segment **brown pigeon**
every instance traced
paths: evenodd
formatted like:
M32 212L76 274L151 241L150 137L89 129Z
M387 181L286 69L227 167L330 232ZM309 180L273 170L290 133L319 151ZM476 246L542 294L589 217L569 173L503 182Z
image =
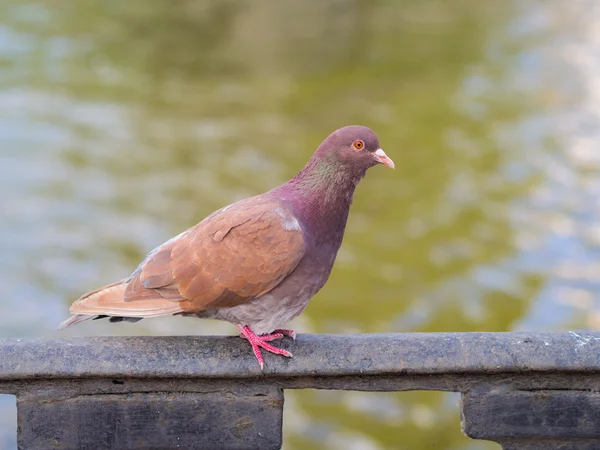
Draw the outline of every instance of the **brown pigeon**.
M292 354L269 343L286 335L295 338L295 332L280 328L304 310L310 300L326 283L341 244L355 188L370 167L381 163L393 169L395 163L381 150L377 136L370 129L360 126L348 126L335 131L323 141L303 169L289 181L264 194L238 201L215 212L196 225L152 250L133 273L127 278L85 294L71 305L70 312L74 315L60 325L59 330L85 320L109 317L111 322L129 321L134 322L143 318L167 315L180 315L223 320L233 323L250 343L262 370L264 362L260 349L292 358Z

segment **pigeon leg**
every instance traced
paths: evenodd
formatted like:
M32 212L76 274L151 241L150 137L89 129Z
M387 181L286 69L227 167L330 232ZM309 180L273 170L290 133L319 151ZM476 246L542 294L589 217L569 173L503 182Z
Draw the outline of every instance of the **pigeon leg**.
M243 326L237 325L238 329L240 330L241 336L249 341L252 347L253 352L262 371L264 367L264 360L260 348L272 353L288 357L292 357L292 354L286 350L275 347L267 342L284 337L282 333L275 333L259 336L252 332L248 326Z

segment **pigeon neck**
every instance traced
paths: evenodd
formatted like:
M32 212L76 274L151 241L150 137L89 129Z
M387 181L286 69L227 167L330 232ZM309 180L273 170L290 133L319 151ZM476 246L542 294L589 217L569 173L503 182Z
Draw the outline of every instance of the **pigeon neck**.
M341 244L351 203L356 186L367 170L356 173L342 166L336 161L313 158L307 164L295 177L281 187L285 198L292 206L297 216L310 234L316 245L332 245L337 249Z

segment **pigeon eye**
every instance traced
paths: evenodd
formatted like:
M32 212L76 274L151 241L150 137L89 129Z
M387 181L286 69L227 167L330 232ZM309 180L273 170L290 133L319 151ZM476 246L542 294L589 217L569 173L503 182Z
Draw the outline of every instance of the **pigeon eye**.
M355 142L354 140L353 146L355 149L360 150L364 148L364 142L360 140L356 140Z

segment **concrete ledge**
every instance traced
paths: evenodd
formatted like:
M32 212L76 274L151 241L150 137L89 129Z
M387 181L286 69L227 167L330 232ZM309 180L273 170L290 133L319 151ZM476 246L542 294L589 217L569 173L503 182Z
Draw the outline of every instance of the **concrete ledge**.
M22 450L91 448L98 449L140 450L149 448L265 450L282 448L284 389L305 388L376 391L431 390L462 392L461 414L463 431L470 437L498 442L506 449L600 449L600 444L600 332L567 332L549 333L428 333L352 335L300 335L295 343L287 338L276 342L294 353L293 360L265 353L266 369L261 373L247 342L237 337L124 337L0 340L0 392L16 394L19 426L18 443Z
M292 379L296 377L316 376L321 377L387 375L486 374L544 372L600 373L600 332L571 331L551 333L427 333L340 335L299 335L295 343L288 338L277 341L278 345L292 351L294 358L289 359L264 353L266 364L264 374L260 371L247 342L237 337L110 337L41 339L0 339L0 381L36 379L107 377L148 378L248 378L263 377Z

